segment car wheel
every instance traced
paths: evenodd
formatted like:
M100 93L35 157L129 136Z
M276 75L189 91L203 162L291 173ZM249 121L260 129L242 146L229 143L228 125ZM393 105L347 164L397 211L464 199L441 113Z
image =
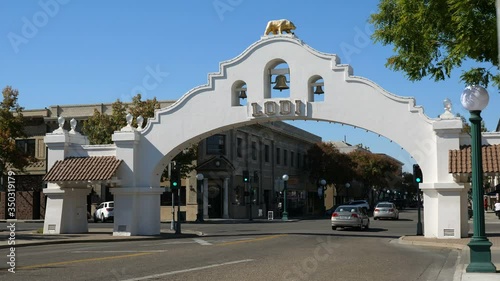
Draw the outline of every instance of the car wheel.
M338 228L336 226L332 226L332 230L336 230Z
M95 214L93 216L93 221L94 223L98 222L98 220Z
M105 223L103 222L105 222L105 218L104 214L101 214L101 222Z
M379 218L375 217L372 219L376 220Z

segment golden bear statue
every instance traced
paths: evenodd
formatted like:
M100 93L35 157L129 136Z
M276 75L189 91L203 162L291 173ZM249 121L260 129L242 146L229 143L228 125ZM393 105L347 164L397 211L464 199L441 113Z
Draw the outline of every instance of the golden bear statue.
M278 20L272 20L268 22L266 27L265 34L263 35L267 35L272 32L274 34L282 34L282 32L290 33L295 34L291 31L296 29L295 25L290 21L285 19L282 19Z

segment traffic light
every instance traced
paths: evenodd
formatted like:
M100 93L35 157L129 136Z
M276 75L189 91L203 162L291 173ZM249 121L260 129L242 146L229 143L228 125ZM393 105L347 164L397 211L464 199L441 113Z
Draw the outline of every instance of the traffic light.
M178 166L177 166L175 162L172 162L171 166L170 185L172 189L176 189L180 187L181 183L180 170Z
M247 183L248 181L249 183L249 172L248 170L244 170L243 173L243 182Z
M414 182L418 184L423 182L423 177L422 172L418 164L414 164L413 167L413 172Z

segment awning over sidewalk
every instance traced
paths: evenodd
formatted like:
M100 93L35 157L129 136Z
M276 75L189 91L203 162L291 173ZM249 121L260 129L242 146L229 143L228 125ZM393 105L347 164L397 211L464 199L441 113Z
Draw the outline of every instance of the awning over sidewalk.
M449 173L472 173L472 158L471 145L463 146L458 150L449 150ZM483 173L500 173L500 145L482 145Z
M42 181L49 182L74 181L104 181L112 179L122 161L113 156L97 156L95 157L73 157L62 160L56 161L54 165L44 177Z

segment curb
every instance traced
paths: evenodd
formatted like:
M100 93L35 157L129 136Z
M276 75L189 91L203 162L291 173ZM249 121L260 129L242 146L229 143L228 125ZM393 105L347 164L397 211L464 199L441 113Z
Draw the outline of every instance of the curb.
M461 250L468 245L466 245L455 243L450 243L446 242L442 243L438 242L420 241L414 241L404 240L406 239L404 238L408 236L401 236L402 237L398 238L398 243L401 244L411 245L420 246L430 246L434 247L451 248L459 250Z
M130 236L129 237L123 236L113 236L105 238L97 239L91 237L87 238L79 238L73 239L71 238L55 240L43 240L31 242L27 241L17 241L22 243L18 243L11 245L0 245L0 249L4 249L14 247L16 248L32 246L50 245L59 244L86 243L93 242L91 243L111 242L134 241L161 240L181 238L199 237L206 235L202 232L197 232L191 233L183 233L179 234L171 233L163 233L157 236L144 236L140 237ZM160 235L172 235L168 238ZM48 236L54 237L54 235L46 235Z
M397 243L402 244L420 246L430 246L434 247L451 248L459 250L462 250L469 246L466 244L462 244L446 242L441 242L421 241L416 241L406 240L404 239L408 236L402 236L396 240L399 242ZM500 250L500 246L493 246L489 249L494 250Z

